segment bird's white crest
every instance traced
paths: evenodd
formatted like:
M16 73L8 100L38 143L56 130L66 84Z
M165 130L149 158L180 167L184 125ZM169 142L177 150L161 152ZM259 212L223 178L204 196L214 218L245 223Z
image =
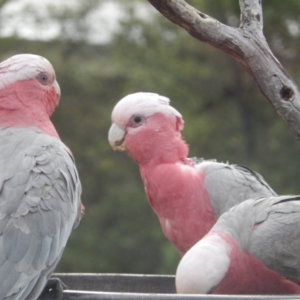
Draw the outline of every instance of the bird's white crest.
M32 78L39 74L41 72L46 72L51 75L55 76L55 72L50 62L45 58L38 55L28 54L19 54L11 57L7 59L0 63L0 89L1 89L10 84L15 82Z
M176 285L177 293L184 294L206 294L213 288L218 285L225 275L230 265L230 247L222 237L214 233L207 235L189 250L183 257L178 266L176 274Z
M147 117L159 112L164 114L168 116L178 117L182 119L181 114L174 108L170 104L170 99L155 93L150 93L140 92L138 93L130 94L120 100L116 105L113 110L112 115L112 122L116 123L120 128L125 128L130 117L135 114L142 114Z

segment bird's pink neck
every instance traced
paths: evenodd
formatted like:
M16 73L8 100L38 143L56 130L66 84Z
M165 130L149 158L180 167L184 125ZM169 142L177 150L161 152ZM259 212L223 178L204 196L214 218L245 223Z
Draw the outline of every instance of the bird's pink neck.
M162 163L174 163L182 160L188 156L188 145L181 139L181 134L177 127L177 123L172 119L168 119L163 114L157 113L149 118L145 127L141 127L141 130L131 133L129 128L128 134L125 137L125 143L127 151L129 154L136 162L139 166L146 165L154 165Z
M10 85L0 90L0 127L21 127L36 128L47 134L59 139L59 136L52 123L49 117L50 107L47 111L47 105L41 101L47 101L51 95L45 95L43 90L36 89L34 85L31 81L21 81Z
M12 127L19 128L24 127L31 128L35 128L46 134L54 137L60 139L58 134L48 116L43 116L40 113L38 118L35 118L34 114L30 111L26 111L22 110L22 112L16 111L4 110L0 108L0 127Z

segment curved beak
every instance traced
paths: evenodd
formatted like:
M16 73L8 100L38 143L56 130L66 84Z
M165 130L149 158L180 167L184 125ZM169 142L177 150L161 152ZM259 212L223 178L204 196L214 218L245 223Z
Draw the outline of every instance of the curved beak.
M57 81L55 79L52 86L54 87L54 88L56 92L57 98L57 102L58 104L61 94L61 92L60 87Z
M114 149L112 150L125 151L126 149L124 144L125 134L126 136L126 131L122 129L117 125L114 122L110 127L108 135L108 140L110 144L110 146Z

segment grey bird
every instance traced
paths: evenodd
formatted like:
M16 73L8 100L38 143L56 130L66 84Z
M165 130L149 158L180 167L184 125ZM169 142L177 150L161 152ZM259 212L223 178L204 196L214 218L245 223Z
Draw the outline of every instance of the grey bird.
M203 294L207 293L226 294L300 294L300 254L299 250L300 240L300 196L279 196L259 199L250 199L235 206L221 216L208 234L189 250L182 259L177 269L176 278L177 293L186 293Z
M83 207L81 203L81 185L73 157L70 151L61 141L52 123L49 118L59 101L60 91L53 68L48 60L40 56L28 54L20 54L3 61L0 65L0 299L27 299L33 300L38 298L51 274L59 262L71 231L79 224Z

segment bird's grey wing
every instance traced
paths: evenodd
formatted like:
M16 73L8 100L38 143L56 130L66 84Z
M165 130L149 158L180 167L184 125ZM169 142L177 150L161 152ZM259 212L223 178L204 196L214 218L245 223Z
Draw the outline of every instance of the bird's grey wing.
M284 197L280 197L275 201L269 205L267 212L267 216L260 213L261 219L265 218L265 221L260 220L256 225L251 236L251 243L248 251L266 265L283 276L299 283L300 283L300 209L300 196L286 196Z
M79 214L81 188L76 169L66 147L57 139L38 133L33 130L19 129L1 129L0 134L0 299L25 299L29 294L32 299L41 292L49 274L49 270L53 270L59 259L66 244L67 240Z
M265 264L269 268L275 271L283 276L296 282L300 283L300 196L279 196L274 197L250 200L244 202L234 207L220 217L217 223L212 230L220 230L228 232L238 243L240 248L249 253Z
M238 165L233 165L211 161L204 161L196 165L196 167L200 172L204 172L205 176L205 187L209 195L211 204L214 209L217 218L230 208L235 205L247 199L253 198L274 196L276 194L263 178L261 175L244 166Z

